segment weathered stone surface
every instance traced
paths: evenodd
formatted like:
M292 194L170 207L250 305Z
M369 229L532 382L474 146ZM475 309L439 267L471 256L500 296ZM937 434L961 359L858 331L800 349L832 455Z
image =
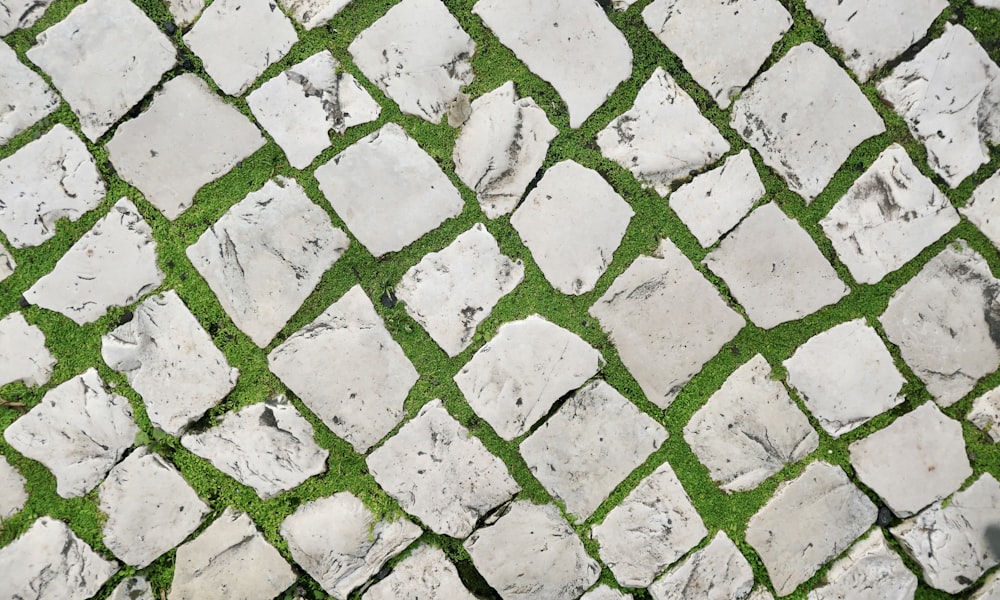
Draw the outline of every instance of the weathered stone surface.
M225 357L176 293L171 290L161 295L149 297L135 309L132 320L102 337L101 356L111 368L124 373L131 387L141 395L150 422L172 435L177 435L188 425L199 418L232 390L240 372L229 365Z
M195 539L179 547L177 551L175 572L168 598L172 600L197 600L214 597L237 598L248 600L270 600L295 583L296 575L274 547L265 540L249 516L230 507Z
M603 584L594 588L583 595L579 600L633 600L632 595L611 588Z
M36 44L26 52L27 57L47 74L80 120L81 132L94 142L145 96L149 91L175 63L176 49L139 7L127 0L89 0L72 10L66 18L38 35Z
M994 245L1000 248L1000 169L975 190L965 206L958 209L961 213L992 241Z
M736 299L743 305L751 321L761 328L770 329L780 324L807 316L824 307L835 303L848 294L849 290L823 255L814 241L796 221L788 217L775 203L771 202L756 209L705 258L703 263L727 283Z
M315 175L324 196L360 243L376 257L401 250L447 220L461 213L463 205L461 196L435 161L396 123L388 123L378 131L363 138L316 170Z
M523 280L524 268L520 260L514 261L502 254L496 241L482 224L478 223L469 230L461 234L448 246L440 251L427 254L404 274L396 289L397 297L404 302L407 313L420 324L449 357L454 357L470 345L477 326L489 316L498 301L513 290Z
M363 600L418 600L436 598L455 600L477 600L474 596L466 589L459 578L457 570L447 558L443 551L435 547L425 545L421 545L408 557L398 564L388 576L371 587L363 596Z
M956 594L970 587L985 572L1000 563L1000 547L997 543L997 536L1000 529L1000 484L990 473L985 473L968 488L955 494L945 508L939 503L891 529L891 533L902 545L904 550L921 565L924 582L937 589Z
M468 102L461 89L472 82L474 77L470 61L476 45L440 0L402 0L352 41L348 50L361 71L391 99L397 103L403 113L417 116L433 123L439 123L443 115L448 114ZM455 122L449 114L449 124L456 126L462 121Z
M792 25L792 18L777 0L731 0L724 2L706 2L699 0L656 0L644 9L642 15L647 27L673 52L679 57L696 82L707 90L720 107L727 108L733 96L743 88L757 72L771 53L773 46Z
M28 494L25 488L26 480L13 466L8 463L5 457L0 456L0 521L11 517L23 508L28 499Z
M968 30L946 22L944 34L926 46L911 60L898 65L890 75L878 84L878 90L894 107L895 111L907 122L910 132L926 146L928 163L953 189L990 159L987 144L1000 144L1000 70Z
M15 52L6 44L0 41L0 93L4 97L5 109L0 115L0 144L4 144L33 125L42 118L52 113L58 106L60 101L58 97L40 76L20 62ZM0 35L6 35L5 28L9 23L4 21L9 18L0 4Z
M962 240L948 247L926 264L916 276L897 290L890 300L887 309L879 318L890 341L898 346L903 359L923 382L941 406L950 406L972 390L979 378L994 371L1000 363L1000 343L994 330L1000 319L1000 281L994 278L986 261Z
M509 213L516 207L528 185L542 166L550 143L558 133L558 129L551 125L544 111L530 98L519 98L511 80L496 89L481 96L471 103L471 111L456 140L453 155L456 173L463 182L475 192L480 206L488 218L493 219Z
M298 22L307 30L326 24L332 18L352 0L279 0L279 4Z
M1000 573L994 572L991 576L987 577L981 588L970 597L970 600L1000 600ZM1000 9L1000 2L995 6ZM980 5L981 2L974 2Z
M530 0L479 0L472 10L515 55L535 74L552 84L567 105L570 127L577 128L603 103L619 84L631 75L633 54L624 36L610 21L597 4L589 0L557 0L546 2L534 2Z
M121 125L106 146L112 163L121 177L142 191L145 198L169 219L174 220L191 205L197 191L204 185L217 179L264 145L265 140L256 127L232 106L227 104L210 91L207 85L194 74L185 73L167 82L155 96L147 110L134 119Z
M391 438L369 455L366 462L372 475L381 487L398 501L403 509L415 516L436 533L462 538L469 535L480 517L511 498L520 488L508 472L503 462L487 450L479 439L473 436L445 410L440 400L433 400L422 407L417 416L406 424Z
M783 363L788 373L787 381L799 394L808 409L827 433L836 438L853 430L874 417L903 402L904 398L900 393L905 380L895 367L892 357L876 331L865 323L865 319L857 319L836 326L813 337L797 349L793 355Z
M721 135L716 127L701 114L696 104L666 71L659 66L640 90L631 109L615 119L597 135L597 143L603 155L628 170L645 186L654 188L661 196L667 195L673 182L689 177L691 173L710 164L729 151L730 145Z
M759 586L754 589L746 599L747 600L775 600L774 597L766 587Z
M0 36L4 36L18 29L30 27L41 18L53 0L3 0L0 5Z
M266 347L312 292L322 276L347 248L350 241L341 230L332 226L329 216L308 198L296 180L277 177L235 204L186 251L188 258L207 282L234 323L260 347Z
M0 243L0 282L1 282L12 274L16 268L16 262L8 249Z
M724 532L719 532L708 546L696 552L674 568L668 571L648 588L653 600L671 600L679 598L701 598L707 600L725 600L746 598L754 584L753 572L748 562L735 545Z
M888 547L881 529L876 529L868 537L856 544L847 554L832 565L825 577L826 583L810 592L807 600L913 600L917 587L917 578L905 565L897 554Z
M328 50L323 50L267 81L247 96L247 102L254 115L285 153L291 166L297 169L306 169L320 153L331 145L329 131L344 135L346 128L376 120L382 110L352 75L342 70L339 63Z
M586 554L584 546L554 505L536 505L524 500L512 503L505 513L494 522L478 529L463 544L477 569L504 600L573 600L598 580L600 565Z
M617 581L624 587L648 587L656 576L698 544L709 533L687 494L668 463L664 463L636 486L620 504L610 511L602 523L593 527L592 536L598 541L600 557L613 573Z
M647 399L661 408L666 408L690 380L745 324L744 320L726 304L715 287L706 280L671 241L663 239L654 257L641 256L611 285L607 291L589 310L609 335L624 363L641 387Z
M81 497L95 487L131 446L139 430L133 421L131 407L125 398L108 392L95 369L89 369L83 373L49 390L38 405L12 423L4 432L4 438L14 449L46 466L56 478L56 491L63 498Z
M758 513L751 517L746 532L746 540L758 553L766 568L777 595L786 595L812 576L825 563L843 552L875 522L879 510L848 478L841 468L824 462L813 462L795 479L781 484L773 496Z
M118 585L108 598L108 600L155 600L149 581L144 576L133 576L125 579Z
M872 284L879 282L887 274L901 267L960 222L960 217L942 192L918 170L902 146L894 143L882 153L871 166L852 186L820 223L841 259L858 282Z
M380 571L387 561L401 552L423 532L419 527L404 519L376 522L373 514L360 500L348 492L339 492L329 497L317 499L301 506L281 523L280 534L287 542L294 560L329 593L339 600L346 600L347 596Z
M725 492L750 490L789 464L799 461L818 447L819 438L806 417L792 401L783 385L772 378L770 365L759 353L736 370L694 415L684 428L684 438L702 463L709 469L710 475Z
M108 474L108 478L99 487L100 508L108 517L103 530L103 542L119 559L138 568L143 568L164 553L170 550L198 528L210 509L198 496L175 467L159 455L140 446Z
M850 77L823 50L811 43L804 43L793 48L777 63L759 77L733 105L731 126L760 153L765 163L777 172L794 192L800 194L808 204L824 189L855 147L865 140L885 131L884 123Z
M989 8L1000 9L1000 0L973 0L973 4L980 7Z
M39 139L29 143L12 155L0 162L0 229L14 248L37 246L56 235L56 220L64 217L75 222L85 213L97 207L105 195L106 189L93 158L82 141L65 125L58 123Z
M189 25L195 21L204 8L205 0L165 0L168 9L177 25L183 27Z
M0 387L16 381L32 387L42 386L48 381L57 362L45 345L45 336L39 328L28 323L20 312L14 312L0 320Z
M996 442L1000 441L1000 388L994 388L974 400L972 407L967 416L968 420L974 425L988 434L992 441Z
M328 451L318 446L313 438L313 428L284 397L279 396L246 407L222 417L216 426L201 433L184 435L181 440L183 446L197 455L210 461L216 468L255 490L260 498L267 499L294 488L310 477L325 471Z

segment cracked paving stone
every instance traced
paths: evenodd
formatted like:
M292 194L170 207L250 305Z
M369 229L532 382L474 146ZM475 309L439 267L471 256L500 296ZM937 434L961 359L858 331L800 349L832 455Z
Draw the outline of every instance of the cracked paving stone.
M677 566L668 571L648 588L653 600L670 600L680 598L698 598L706 600L741 600L749 595L754 584L753 572L748 562L725 532L719 532L706 547L694 553Z
M5 457L0 456L0 522L13 516L23 508L29 497L25 487L26 481L19 471L12 466Z
M181 438L182 445L195 454L211 462L216 468L245 485L252 487L260 498L265 500L296 487L312 476L325 472L329 452L317 445L313 438L313 428L284 397L279 396L263 402L254 404L223 416L214 427L199 433L188 433Z
M5 36L18 29L26 29L35 24L43 15L53 0L0 0L0 36ZM0 144L5 142L1 139Z
M107 391L97 371L92 368L79 375L49 390L38 405L12 423L4 432L4 438L14 449L46 466L55 476L57 493L64 498L82 497L96 486L132 445L139 428L133 422L131 407L127 399Z
M107 600L155 600L151 586L148 580L142 576L133 576L125 579L113 590Z
M1000 169L974 190L972 195L964 207L959 208L959 212L964 216L984 234L988 237L995 246L1000 250Z
M0 319L0 387L13 382L20 382L27 386L38 387L48 383L57 361L45 345L45 334L36 326L28 323L20 312L14 312Z
M279 4L288 12L290 16L303 26L307 31L326 24L342 9L352 0L278 0Z
M603 584L594 588L583 595L579 600L633 600L632 595L611 588Z
M297 180L278 177L248 195L232 207L200 236L197 242L187 248L186 255L208 284L235 325L259 347L266 347L297 311L315 288L323 275L347 249L349 241L343 231L334 227L325 211L311 201Z
M16 136L56 110L60 102L59 98L39 75L20 62L15 52L4 42L0 41L0 94L4 99L5 108L0 113L0 144L5 144ZM0 4L0 35L6 35L4 5L7 1L3 0Z
M973 425L987 433L992 442L1000 442L1000 388L994 388L974 400L972 407L968 414L967 418Z
M824 577L825 583L808 593L808 600L913 600L917 587L917 578L906 566L900 558L887 544L881 529L876 528L868 537L854 545L846 555L834 563Z
M461 582L456 568L447 558L444 552L438 548L422 544L409 556L396 566L386 578L376 583L363 595L362 600L415 600L439 598L451 600L477 600Z
M177 26L182 28L194 23L205 7L205 0L164 0L171 15Z
M970 596L970 600L1000 600L1000 572L994 572L992 575L986 578L981 588ZM996 8L1000 8L1000 3L998 3Z
M487 513L510 499L521 489L508 472L504 463L488 451L483 444L445 410L440 400L435 399L423 406L416 417L407 423L392 437L367 457L367 465L376 482L410 514L415 516L436 533L463 539L471 533L477 521Z
M8 249L0 242L0 282L1 282L12 274L16 268L16 262Z
M377 574L388 561L402 552L421 535L422 529L404 518L393 521L377 520L363 502L349 492L340 492L328 497L318 499L304 504L284 520L280 528L280 535L286 540L293 559L329 593L339 600L345 600L351 593Z

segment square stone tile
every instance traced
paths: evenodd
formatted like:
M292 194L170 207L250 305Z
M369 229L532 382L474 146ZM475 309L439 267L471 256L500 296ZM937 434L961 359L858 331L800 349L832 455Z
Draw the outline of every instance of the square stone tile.
M1 0L0 5L0 36L5 36L18 29L30 27L41 18L53 0Z
M565 294L581 295L592 290L611 262L634 213L633 209L607 182L600 174L568 159L550 167L511 218L511 225L515 228L545 277L554 288Z
M832 565L825 577L825 583L809 592L807 600L840 600L844 599L871 600L894 598L901 600L913 600L918 584L917 578L906 566L900 558L887 544L881 529L876 528L871 534L853 546L850 551Z
M959 212L964 216L992 241L995 246L1000 250L1000 169L977 187L963 208L959 208Z
M0 41L0 93L3 97L7 108L0 115L0 144L4 144L33 125L42 118L52 113L59 105L60 99L39 75L20 62L15 52L4 42ZM0 10L0 35L4 35L4 12ZM5 7L0 3L0 9Z
M397 565L389 575L375 584L363 595L362 600L419 600L423 598L439 598L451 600L477 600L461 582L456 568L447 558L444 552L438 548L422 544L409 556Z
M72 10L66 18L38 35L34 46L27 51L26 56L47 74L80 120L81 130L88 139L95 141L144 97L176 63L176 48L138 6L127 0L88 0Z
M749 563L736 546L725 533L720 531L708 546L694 553L677 566L667 572L648 588L653 600L671 600L679 598L705 598L711 600L736 599L745 598L754 586L754 577Z
M13 516L23 508L29 497L25 487L26 481L19 471L12 466L5 457L0 456L0 522Z
M1000 388L994 388L973 401L972 409L968 413L967 418L972 424L987 433L987 434L993 442L1000 442Z
M57 361L45 345L46 340L42 330L26 321L21 312L14 312L0 319L0 387L16 381L32 387L38 387L48 382Z

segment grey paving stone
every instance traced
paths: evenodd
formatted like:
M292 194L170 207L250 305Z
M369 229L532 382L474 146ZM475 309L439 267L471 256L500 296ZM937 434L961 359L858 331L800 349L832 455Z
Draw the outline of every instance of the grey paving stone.
M195 21L201 13L205 5L205 0L164 0L176 24L181 27L189 25Z
M994 388L974 400L972 407L967 416L968 420L974 425L988 434L993 443L1000 441L1000 388Z
M174 220L192 204L195 194L202 186L219 178L265 144L265 139L247 118L215 95L201 79L189 72L168 81L154 97L150 107L136 118L121 125L106 146L112 163L121 177L142 191L145 198L169 219Z
M7 158L0 161L0 229L14 248L36 247L56 235L56 221L64 217L74 222L98 205L104 197L106 189L93 158L83 142L65 125L58 123L41 137L29 143Z
M439 123L444 115L449 115L449 125L456 126L460 124L452 115L457 108L468 102L461 88L472 83L474 76L470 60L477 46L440 0L402 0L353 40L347 48L359 69L391 99L397 103L403 113L417 116L433 123Z
M640 90L631 109L616 118L597 134L597 142L602 154L627 169L646 187L651 187L662 196L667 195L673 182L687 178L694 172L712 163L729 151L730 145L721 135L716 127L701 114L693 100L666 71L658 67Z
M606 585L602 584L584 594L579 600L633 600L632 595L611 588Z
M670 465L664 462L608 513L603 522L593 527L591 536L598 541L600 557L623 587L648 587L655 577L702 541L708 532L703 522Z
M511 224L518 233L545 277L554 288L565 294L579 295L591 291L612 260L634 213L631 207L600 174L568 159L556 164L546 170L542 178L511 217Z
M141 569L181 542L198 528L211 509L198 496L175 467L158 454L145 447L139 447L109 473L107 478L99 487L100 508L108 517L103 528L103 539L106 546L122 561Z
M344 7L352 0L277 0L290 16L302 25L307 31L327 23Z
M792 356L783 363L787 370L787 382L796 390L810 412L825 431L835 438L850 432L874 417L903 402L904 398L900 393L905 380L895 367L892 357L876 331L861 318L841 324L814 336L798 348Z
M596 374L604 363L602 355L578 336L535 314L525 319L502 325L493 339L482 347L454 378L470 407L504 439L510 441L526 432L549 412L554 403L565 394L579 387Z
M800 195L809 203L827 186L833 176L857 145L869 138L885 131L884 123L847 73L819 47L807 42L794 47L770 69L759 76L732 107L731 126L760 153L763 160L781 176L792 190Z
M474 596L464 587L453 564L449 561L443 551L438 548L422 544L409 556L396 566L388 576L371 587L363 596L363 600L419 600L427 598L439 598L453 600L477 600Z
M855 544L845 556L835 562L825 576L825 583L809 592L807 600L913 600L917 587L917 578L906 566L900 558L887 544L881 529L876 528L869 536Z
M306 169L320 153L331 145L329 131L343 135L347 128L372 121L378 118L381 108L350 73L345 72L329 50L323 50L298 63L267 81L247 96L247 102L255 117L284 151L291 166L297 169Z
M488 451L479 439L473 436L445 410L440 400L435 399L423 406L416 417L407 423L392 437L368 456L366 461L370 472L381 487L399 502L403 509L418 518L434 532L463 539L470 534L479 518L510 499L520 488L508 472L503 462Z
M5 109L0 115L0 144L4 144L33 125L42 118L52 113L59 105L59 98L39 75L20 62L15 52L4 42L0 41L0 93L4 97ZM0 6L0 35L6 35L5 26L9 25L9 17L4 10L6 4L13 4L13 1L5 0ZM5 8L18 9L22 7L9 6Z
M459 236L451 244L440 251L429 253L406 272L396 288L397 297L404 302L407 313L420 324L449 357L454 357L468 347L479 324L488 318L493 308L502 297L510 293L523 280L524 268L520 260L514 261L502 254L496 241L480 222Z
M542 166L550 143L558 133L558 129L551 125L544 111L530 98L519 98L511 80L497 88L479 97L471 103L469 118L464 124L456 140L453 153L456 175L475 192L481 208L488 218L493 219L509 213L517 206L527 187Z
M94 488L132 445L139 428L133 423L131 406L125 398L108 392L96 371L92 368L79 375L54 387L45 394L40 403L9 425L4 432L4 439L20 453L45 465L55 476L57 493L64 498L81 497Z
M339 600L346 600L349 594L378 573L387 561L404 551L423 531L405 518L393 521L376 520L372 512L357 497L346 491L303 504L281 523L280 533L287 543L294 560L322 586L324 590Z
M141 395L150 422L172 435L177 435L225 397L235 385L240 372L231 366L195 317L172 289L163 294L147 298L135 309L132 320L102 337L101 355L108 366L125 374L130 386Z
M10 518L23 508L29 497L25 487L26 481L19 471L9 464L5 457L0 456L0 521Z
M536 505L524 500L513 502L501 517L477 530L463 543L476 568L504 600L573 600L598 580L600 565L588 555L582 543L554 505Z
M4 36L18 29L30 27L41 18L53 0L1 0L0 5L0 36Z
M28 323L20 312L14 312L0 320L0 387L16 381L32 387L38 387L48 382L56 363L55 359L45 345L45 334L37 327Z
M8 249L0 242L0 282L1 282L12 274L16 268L16 262Z
M931 259L917 275L897 290L890 300L887 309L879 318L889 340L898 346L903 359L924 383L940 405L946 407L952 405L973 389L979 378L994 371L1000 363L1000 341L995 339L994 324L1000 321L1000 281L994 278L986 261L963 241L959 240Z
M577 128L607 99L619 84L631 75L633 54L623 34L614 26L596 3L588 0L555 0L548 2L534 2L530 0L479 0L472 9L505 46L509 48L535 74L552 84L568 107L570 127Z
M563 501L567 510L581 521L589 517L620 483L667 439L668 433L661 425L640 410L606 382L598 379L579 390L533 433L519 444L520 451L532 473L553 496Z
M714 286L707 281L673 243L663 239L654 257L640 256L612 284L605 293L588 311L609 335L626 367L639 384L648 400L661 408L668 407L688 382L745 324L744 319L727 305Z
M959 208L959 212L971 222L995 244L1000 249L1000 169L977 187L964 207Z
M747 560L724 532L719 532L708 546L694 553L677 566L667 572L648 588L653 600L670 600L682 598L701 598L707 600L742 600L748 596L754 584L753 572Z
M234 205L191 246L186 251L188 258L206 281L233 322L261 348L267 346L312 292L325 272L339 259L350 243L345 233L334 227L325 211L311 201L297 181L278 176Z
M699 459L709 470L711 478L726 492L750 490L788 465L803 459L818 447L819 437L806 417L792 401L782 383L773 379L770 365L759 353L737 369L694 415L684 428L684 438Z
M985 579L982 587L970 596L970 600L1000 600L1000 572L995 572ZM999 3L996 8L1000 8Z
M127 0L89 0L72 10L66 18L39 34L35 45L26 52L27 57L47 74L78 117L83 134L94 142L137 104L176 62L176 48L138 6Z
M435 161L396 123L388 123L379 130L363 138L317 169L315 175L324 196L360 243L376 257L401 250L447 220L460 214L464 205L461 196Z
M705 88L720 107L727 108L733 96L739 93L757 72L771 53L773 46L792 25L792 18L777 0L731 0L724 2L705 2L698 0L656 0L644 9L642 15L647 27L673 52L682 60L684 66L698 84Z
M149 581L144 576L133 576L125 579L113 590L107 600L155 600Z

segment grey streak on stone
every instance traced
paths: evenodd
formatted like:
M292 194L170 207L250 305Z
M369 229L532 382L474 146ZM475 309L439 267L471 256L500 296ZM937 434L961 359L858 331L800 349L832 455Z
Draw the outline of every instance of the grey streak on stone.
M42 17L53 0L4 0L0 12L0 36L5 36L18 29L29 28Z
M316 27L324 25L330 20L352 0L279 0L279 4L298 22L308 31Z
M204 8L205 4L205 0L164 0L171 15L177 26L184 27L194 22L198 17Z
M1000 442L1000 387L988 391L974 400L972 407L967 416L968 420L974 425L985 432L994 443Z
M19 471L12 466L4 456L0 455L0 522L13 516L23 508L29 497L25 487L26 481Z
M38 387L48 382L56 364L56 360L46 346L44 333L36 326L28 323L20 312L14 312L0 319L0 387L13 382L20 382L27 386Z
M155 600L150 583L144 576L132 576L121 581L108 598L108 600Z
M612 588L604 584L600 584L583 595L579 600L633 600L632 595Z
M422 544L413 553L398 564L388 576L375 584L362 596L362 600L418 600L439 598L450 600L477 600L461 582L456 568L447 558L444 552L438 548Z
M1000 169L977 187L964 207L959 208L959 212L965 217L993 242L994 246L1000 248Z
M913 600L918 585L917 578L906 566L900 558L887 544L881 529L876 528L869 536L855 544L845 556L835 562L825 576L825 582L808 593L808 600Z
M754 584L754 577L749 563L726 534L720 531L706 547L694 553L677 566L667 572L648 588L653 600L672 600L682 598L697 598L707 600L743 600L749 595Z
M58 106L60 102L59 98L41 77L21 62L14 51L4 42L0 41L0 92L4 99L5 108L0 114L0 144L5 144L16 136L30 127L42 118L52 113ZM0 35L5 35L10 32L4 30L11 26L10 17L0 5ZM46 2L40 1L31 3L43 10ZM13 5L13 0L5 0L4 5ZM7 6L8 10L28 7Z
M0 242L0 282L1 282L12 274L16 268L16 262L8 249Z

